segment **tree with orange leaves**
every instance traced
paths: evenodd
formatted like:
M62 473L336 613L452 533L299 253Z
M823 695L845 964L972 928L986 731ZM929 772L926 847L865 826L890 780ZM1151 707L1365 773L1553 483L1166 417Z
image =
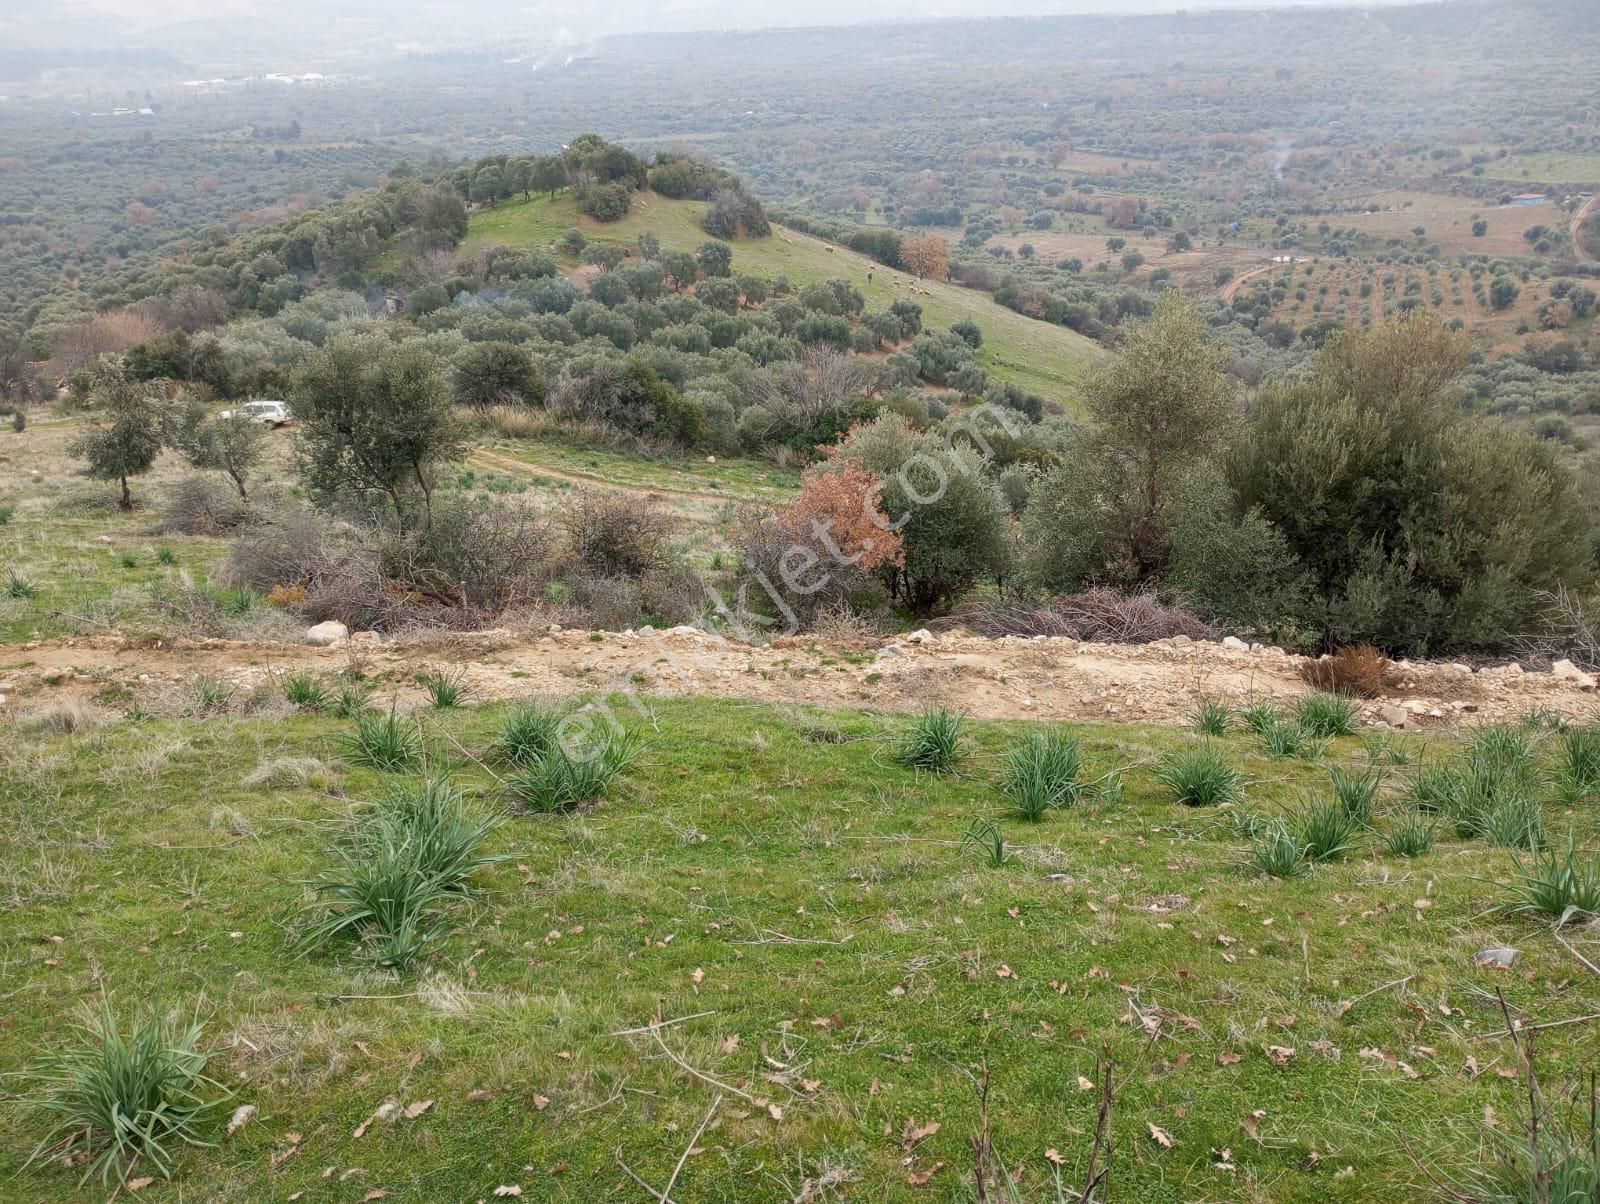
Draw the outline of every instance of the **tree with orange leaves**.
M740 512L737 542L741 553L741 608L751 602L796 629L808 629L821 615L835 611L874 586L873 575L878 569L903 563L904 543L881 509L879 480L873 472L859 464L837 460L806 471L799 497L775 514L751 507Z
M881 492L877 476L857 463L840 461L807 469L798 498L779 513L779 527L796 544L818 548L835 567L849 566L864 572L903 560L903 544L899 534L889 529L889 521L880 509L877 494Z
M928 233L903 240L901 248L901 260L907 270L922 278L938 280L948 280L949 270L950 248L948 242L939 235Z

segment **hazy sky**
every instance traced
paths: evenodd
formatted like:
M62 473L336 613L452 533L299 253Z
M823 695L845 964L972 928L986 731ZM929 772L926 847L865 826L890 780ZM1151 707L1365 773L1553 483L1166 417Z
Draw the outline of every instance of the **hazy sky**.
M233 15L277 16L302 8L324 19L335 14L382 18L401 26L418 17L442 20L463 19L469 24L491 15L514 15L521 22L567 26L594 33L832 24L884 20L1087 13L1139 13L1216 8L1259 8L1308 3L1360 3L1364 0L808 0L803 5L786 0L465 0L253 0L58 0L58 9L75 14L108 13L150 24ZM18 0L0 0L1 9Z

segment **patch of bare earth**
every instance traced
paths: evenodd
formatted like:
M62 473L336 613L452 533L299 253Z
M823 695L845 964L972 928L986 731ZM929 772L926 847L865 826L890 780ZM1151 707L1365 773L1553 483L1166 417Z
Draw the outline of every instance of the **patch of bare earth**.
M1202 697L1240 704L1266 699L1288 701L1310 692L1300 675L1302 660L1278 650L1171 641L1145 645L1086 644L1069 638L984 638L961 632L835 644L799 636L756 647L689 629L612 633L542 628L418 636L388 641L363 632L331 648L215 640L139 642L109 635L41 642L0 649L0 706L14 715L32 714L68 699L157 696L205 676L222 679L242 694L269 691L275 679L290 671L336 674L357 670L403 707L426 703L415 678L430 671L460 672L474 702L619 691L674 696L713 696L827 707L903 711L943 704L979 718L1182 724ZM1589 719L1597 709L1591 682L1505 666L1475 672L1463 665L1401 663L1389 694L1362 704L1367 721L1411 728L1458 726L1516 719L1536 708L1570 719Z

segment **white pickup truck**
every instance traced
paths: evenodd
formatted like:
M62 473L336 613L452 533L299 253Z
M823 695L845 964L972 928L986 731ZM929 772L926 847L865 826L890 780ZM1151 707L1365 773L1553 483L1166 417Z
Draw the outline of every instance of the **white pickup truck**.
M282 400L265 399L248 402L236 408L222 411L218 416L227 419L239 416L272 428L279 427L292 420L293 416L287 405Z

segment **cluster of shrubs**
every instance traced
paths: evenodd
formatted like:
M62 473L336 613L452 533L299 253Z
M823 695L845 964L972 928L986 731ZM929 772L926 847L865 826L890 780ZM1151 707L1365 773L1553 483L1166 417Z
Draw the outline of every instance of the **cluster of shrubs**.
M428 525L406 528L389 521L345 521L292 505L261 509L240 528L218 576L223 584L262 592L310 623L336 619L354 630L396 631L418 626L475 629L516 621L553 621L606 628L683 623L700 613L705 604L705 590L685 563L675 540L675 520L661 507L619 494L578 492L564 499L562 512L555 517L517 498L452 495L438 502Z

